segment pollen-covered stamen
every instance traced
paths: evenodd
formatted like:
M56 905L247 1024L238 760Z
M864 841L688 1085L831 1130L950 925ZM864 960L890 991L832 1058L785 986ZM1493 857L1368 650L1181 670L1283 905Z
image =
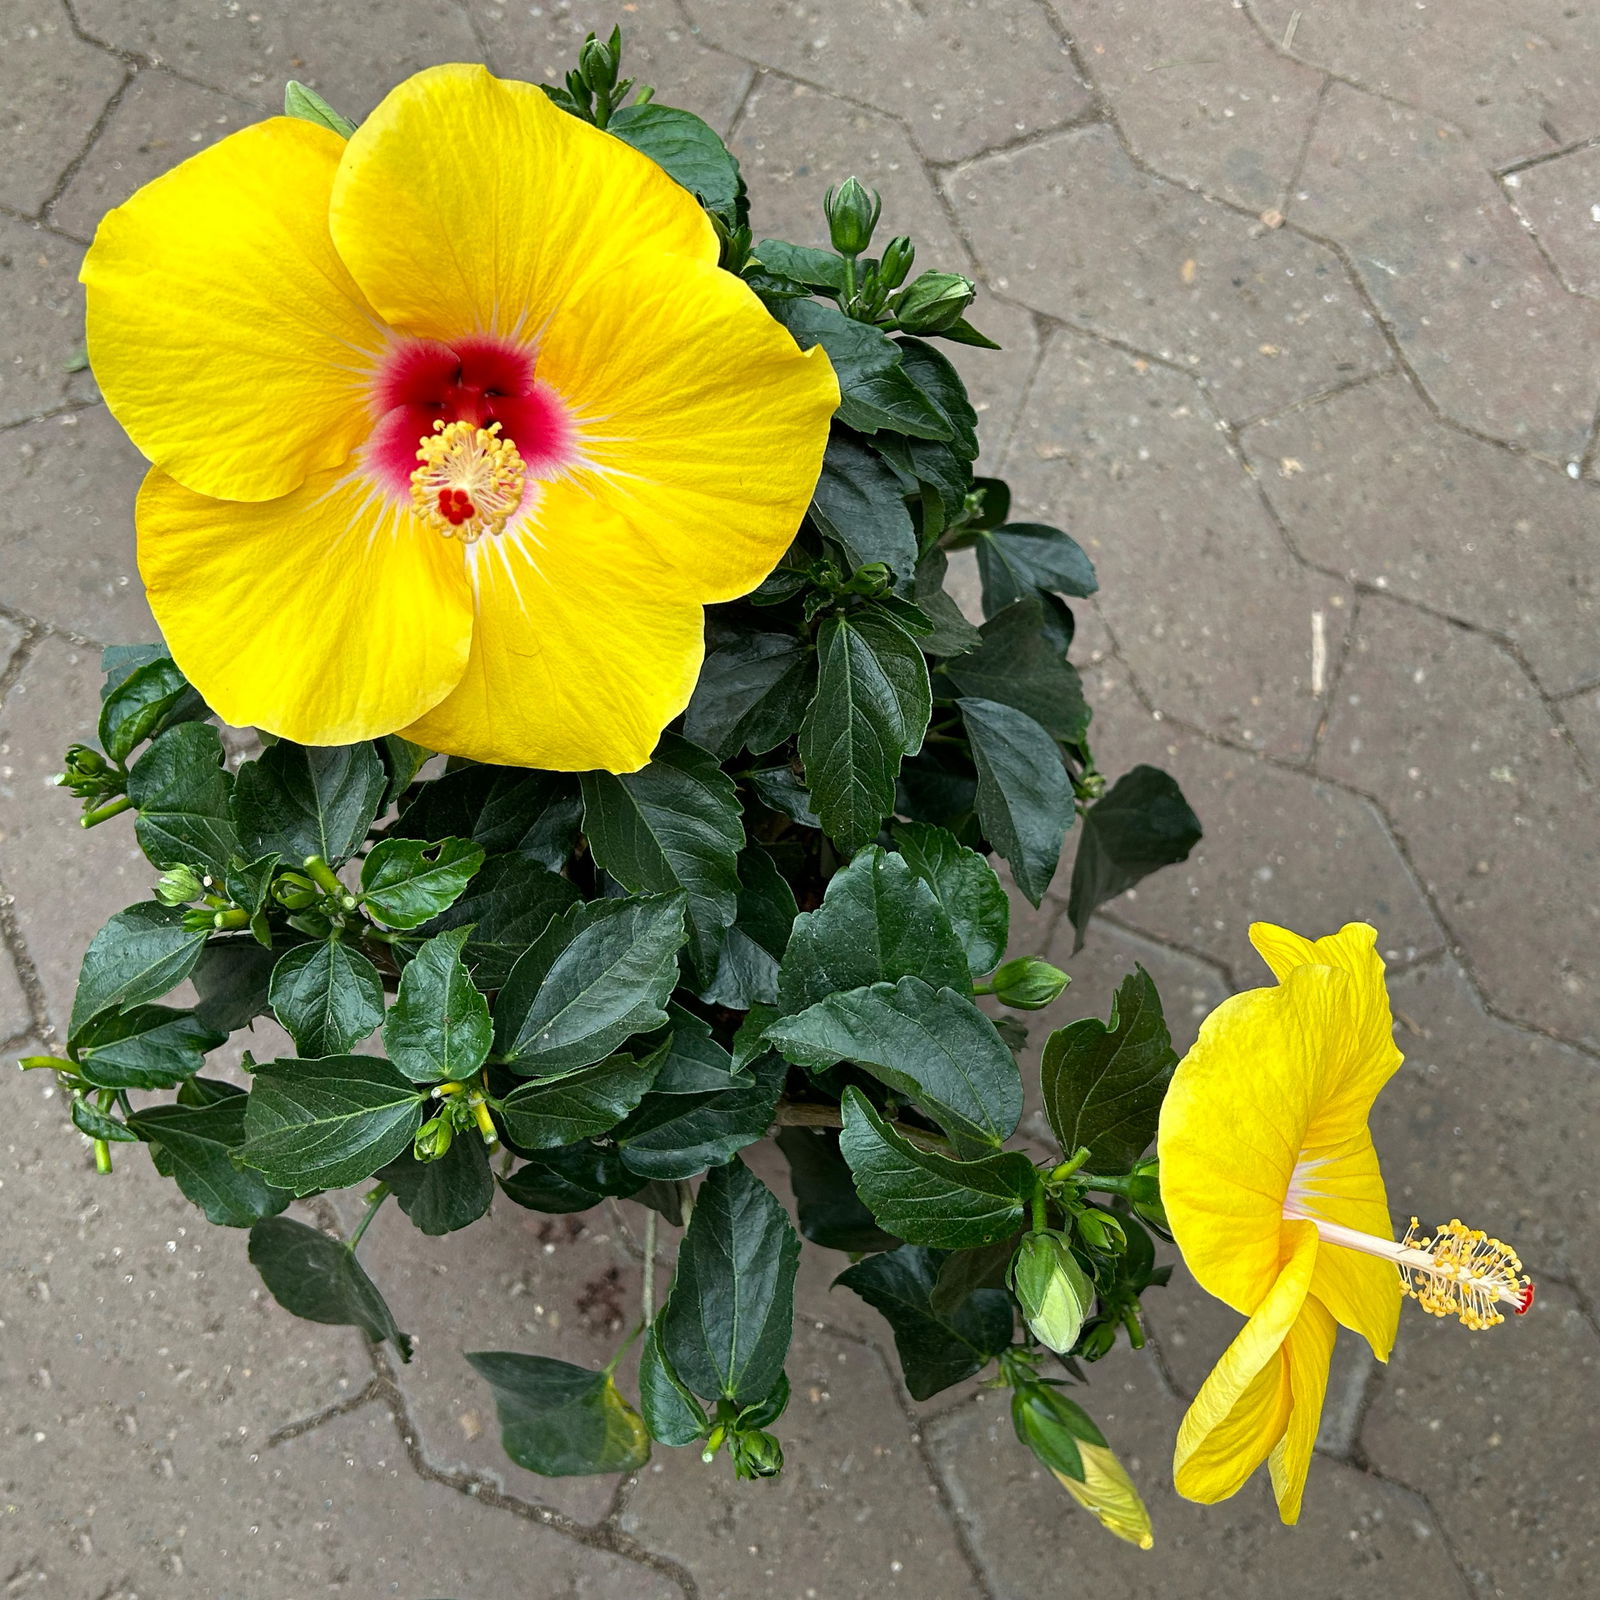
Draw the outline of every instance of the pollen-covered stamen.
M422 439L415 453L420 464L411 474L411 498L420 517L443 534L470 543L487 533L498 533L521 501L525 479L525 464L514 443L500 436L500 424L494 421L486 429L466 420L434 423L435 433Z

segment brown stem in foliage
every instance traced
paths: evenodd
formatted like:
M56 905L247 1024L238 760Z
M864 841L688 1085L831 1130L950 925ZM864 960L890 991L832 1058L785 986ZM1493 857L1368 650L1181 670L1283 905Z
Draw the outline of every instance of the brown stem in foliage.
M794 1102L782 1100L776 1109L773 1127L792 1126L824 1128L841 1128L844 1124L839 1106L809 1102ZM889 1125L900 1135L920 1148L942 1154L949 1154L952 1148L948 1140L928 1130L892 1120Z

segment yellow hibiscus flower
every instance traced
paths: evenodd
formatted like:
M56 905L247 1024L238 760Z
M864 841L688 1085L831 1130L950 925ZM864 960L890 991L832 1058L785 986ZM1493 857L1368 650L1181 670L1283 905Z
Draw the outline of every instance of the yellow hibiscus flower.
M1175 1456L1175 1486L1188 1498L1209 1503L1231 1496L1266 1459L1282 1520L1298 1519L1338 1325L1364 1335L1379 1361L1389 1359L1403 1293L1415 1296L1426 1310L1482 1329L1503 1320L1501 1305L1525 1312L1534 1293L1511 1249L1454 1221L1431 1239L1393 1239L1384 1185L1367 1123L1375 1096L1401 1063L1374 929L1355 923L1317 941L1259 923L1250 936L1278 983L1229 998L1206 1019L1196 1044L1177 1068L1163 1104L1158 1139L1161 1193L1176 1242L1199 1284L1249 1319L1202 1387L1180 1427Z
M144 188L104 218L84 265L91 364L111 410L152 464L137 509L140 570L172 656L222 718L316 745L400 732L432 748L487 761L562 769L637 770L691 694L702 658L703 605L744 595L770 572L796 532L817 476L838 389L824 353L802 353L742 281L719 269L716 234L693 196L624 142L557 109L537 87L456 64L423 71L394 90L348 141L310 122L277 117L235 133Z

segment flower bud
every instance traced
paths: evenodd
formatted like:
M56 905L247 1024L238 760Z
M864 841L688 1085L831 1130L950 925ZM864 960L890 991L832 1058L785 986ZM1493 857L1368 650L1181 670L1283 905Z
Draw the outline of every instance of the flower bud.
M1014 1391L1012 1405L1013 1424L1018 1437L1052 1473L1072 1497L1115 1535L1145 1550L1153 1546L1149 1515L1133 1483L1089 1416L1056 1388L1039 1382L1022 1384Z
M1034 1010L1048 1006L1062 993L1070 981L1069 975L1040 958L1028 956L1007 961L998 968L991 981L991 988L996 998L1011 1008Z
M1117 1218L1110 1213L1090 1208L1077 1214L1074 1223L1077 1233L1089 1248L1105 1253L1121 1252L1126 1246L1126 1234Z
M1135 1167L1129 1190L1129 1198L1137 1215L1169 1234L1171 1230L1160 1192L1158 1160L1150 1160Z
M118 773L100 752L86 745L74 744L65 751L63 771L52 780L79 798L90 799L117 792L123 787Z
M418 1162L428 1162L441 1158L449 1151L453 1138L453 1120L446 1114L440 1114L424 1122L415 1135L413 1145L413 1155Z
M780 1474L785 1463L782 1448L777 1438L766 1431L757 1429L732 1433L729 1438L729 1450L739 1479L771 1478Z
M174 907L188 903L200 897L204 887L199 875L191 867L180 865L161 874L155 883L154 896L163 906Z
M832 246L840 255L852 258L859 256L868 248L881 212L881 200L877 193L869 190L852 176L839 186L828 190L824 202Z
M597 94L605 94L616 85L620 63L620 50L614 45L590 35L580 50L579 63L580 74L586 86Z
M920 275L902 292L894 308L895 316L901 329L914 333L937 333L950 328L961 318L975 296L975 284L961 275L929 271Z
M1066 1234L1046 1228L1025 1234L1010 1265L1010 1282L1031 1331L1040 1342L1058 1354L1066 1354L1073 1348L1095 1295L1094 1287L1073 1256Z
M915 257L915 247L907 236L894 236L884 250L879 269L879 283L886 290L898 289L908 276Z

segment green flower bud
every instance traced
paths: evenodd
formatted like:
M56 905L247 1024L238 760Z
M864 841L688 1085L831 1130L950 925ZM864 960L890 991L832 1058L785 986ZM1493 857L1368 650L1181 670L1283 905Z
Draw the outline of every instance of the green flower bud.
M1111 1533L1143 1549L1152 1548L1153 1538L1148 1513L1132 1481L1093 1422L1083 1410L1054 1387L1039 1381L1021 1385L1013 1392L1012 1413L1016 1435L1052 1473L1065 1490Z
M1110 1213L1094 1209L1087 1209L1077 1214L1074 1220L1077 1233L1090 1248L1105 1253L1121 1252L1126 1246L1126 1235L1119 1221Z
M1040 1342L1058 1354L1067 1354L1073 1347L1095 1296L1093 1285L1072 1254L1066 1234L1046 1228L1025 1234L1010 1265L1010 1282L1031 1331Z
M963 315L975 296L975 284L964 276L929 271L919 275L900 295L894 307L896 320L903 330L914 333L937 333L952 327Z
M204 888L200 875L191 867L180 865L162 873L156 882L154 890L155 898L163 905L173 907L189 903L200 896Z
M1116 1321L1098 1319L1087 1327L1081 1337L1081 1342L1076 1352L1078 1357L1087 1362L1098 1361L1108 1354L1115 1345L1118 1325Z
M63 771L52 780L77 797L84 799L97 799L107 795L121 792L124 786L122 775L99 751L81 744L74 744L65 751Z
M420 1162L429 1162L443 1157L450 1147L453 1139L453 1124L449 1114L440 1114L426 1121L418 1130L414 1138L413 1155Z
M896 289L904 283L915 258L915 247L907 236L894 236L884 250L879 270L879 284L886 289Z
M617 81L620 62L620 50L614 37L612 42L601 41L591 34L580 50L579 65L580 74L586 86L595 93L604 94L613 88Z
M877 193L869 190L852 176L839 186L828 190L823 203L833 247L840 255L852 258L859 256L868 248L881 212L881 199Z
M1168 1233L1171 1229L1160 1193L1158 1160L1150 1160L1135 1167L1129 1190L1129 1198L1137 1215Z
M781 1473L784 1463L782 1447L776 1437L762 1429L731 1433L729 1440L729 1450L734 1464L737 1477L741 1479L774 1478Z
M1015 958L1001 965L991 980L992 993L1004 1004L1013 1008L1033 1010L1048 1006L1061 994L1071 980L1068 975L1042 959L1032 956Z

